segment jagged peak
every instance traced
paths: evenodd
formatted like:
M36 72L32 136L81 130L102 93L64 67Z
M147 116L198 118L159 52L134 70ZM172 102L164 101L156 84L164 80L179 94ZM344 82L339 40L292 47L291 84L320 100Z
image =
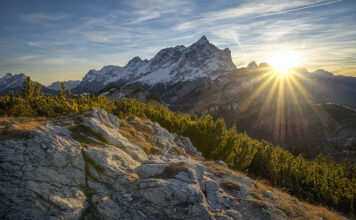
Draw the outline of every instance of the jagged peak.
M254 69L258 67L257 63L254 61L253 61L249 63L247 67L249 69Z
M196 42L199 43L209 43L209 41L205 35L204 35Z
M7 73L2 77L0 79L9 79L15 77L21 77L21 78L25 77L25 74L21 73L17 74Z
M99 71L103 72L107 72L112 71L112 70L118 68L122 68L119 66L111 65L107 65L105 66Z
M330 76L334 76L333 73L326 71L323 69L319 69L317 70L312 73L319 75L329 77Z
M202 46L209 45L210 43L206 36L204 34L199 40L190 46L190 48L197 46Z
M136 56L130 60L127 65L130 66L135 64L139 62L142 62L142 59L138 56Z

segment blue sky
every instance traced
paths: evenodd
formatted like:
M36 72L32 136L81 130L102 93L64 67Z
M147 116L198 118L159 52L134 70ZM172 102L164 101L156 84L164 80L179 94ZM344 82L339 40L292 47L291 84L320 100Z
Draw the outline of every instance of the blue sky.
M100 69L105 65L125 65L133 56L139 56L143 59L150 59L162 48L180 45L190 45L205 34L212 43L221 48L230 47L234 63L238 66L246 65L253 60L260 62L268 60L275 52L283 50L293 50L303 58L303 65L310 70L321 68L340 74L356 76L356 0L350 0L253 0L235 1L229 0L205 1L129 0L125 1L103 0L0 0L0 70L1 76L7 72L28 74L35 80L45 84L58 80L81 79L91 69Z

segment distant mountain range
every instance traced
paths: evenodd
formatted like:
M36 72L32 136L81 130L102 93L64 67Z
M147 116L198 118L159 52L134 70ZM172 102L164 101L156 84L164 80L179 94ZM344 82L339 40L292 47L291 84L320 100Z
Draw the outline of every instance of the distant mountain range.
M71 90L79 85L82 82L79 80L69 80L67 81L63 81L64 85L65 85L66 89ZM54 81L51 85L47 86L47 88L58 91L59 90L61 89L61 83L63 82L57 81L55 83Z
M271 73L274 69L266 63L251 62L247 67L237 68L232 61L230 49L226 48L222 50L210 43L204 35L196 42L189 47L179 46L162 49L151 60L143 60L138 57L134 57L124 66L105 66L100 70L90 70L81 81L69 81L65 82L66 87L74 93L90 93L116 99L124 97L131 97L144 101L155 101L163 103L171 109L177 111L201 115L210 113L214 118L223 117L229 126L236 125L239 131L247 131L250 136L270 141L297 152L303 146L308 152L308 147L318 145L313 155L319 152L333 153L341 158L348 157L355 158L356 146L356 86L356 77L336 76L324 70L319 70L311 72L304 68L294 68L291 75L282 79ZM20 90L25 74L6 74L0 81L0 94L4 95L11 89ZM60 82L56 82L44 89L54 93L60 88Z
M166 86L188 81L195 80L201 78L207 78L212 81L222 74L226 74L236 69L231 58L231 53L229 49L220 50L212 44L204 36L192 45L188 47L182 46L177 46L173 48L166 48L160 51L150 60L142 60L138 57L131 59L126 66L122 67L116 66L105 66L100 71L90 70L83 79L79 86L72 91L78 93L88 92L95 93L107 86L116 85L139 84L151 90L154 90L162 86Z
M12 90L15 94L20 93L24 82L26 78L26 75L22 73L18 74L14 74L8 73L6 75L1 78L0 79L0 96L2 96L6 95ZM44 93L55 94L58 92L44 86L42 86L41 92Z

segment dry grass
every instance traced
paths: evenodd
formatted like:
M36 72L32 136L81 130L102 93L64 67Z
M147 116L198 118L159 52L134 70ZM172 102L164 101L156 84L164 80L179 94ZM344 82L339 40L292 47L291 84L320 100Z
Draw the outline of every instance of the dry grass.
M121 120L121 124L119 132L133 143L137 144L139 146L148 154L162 154L163 151L159 148L153 144L152 145L151 138L152 130L149 129L147 125L143 124L143 120L136 120L134 121L134 125L132 125L132 120L129 124L126 120Z
M134 120L129 121L129 124L133 126L136 131L138 131L142 132L146 139L150 140L153 133L153 128L145 121L139 118L135 118Z
M323 219L334 220L338 220L343 219L341 216L328 210L327 208L320 206L313 205L303 202L292 196L286 192L280 189L274 188L266 182L262 180L257 181L253 181L257 188L249 188L253 197L253 194L257 195L261 195L268 190L273 191L274 200L270 202L272 202L275 207L284 213L288 218L295 219L320 219L315 216L321 217ZM265 198L259 197L263 200Z
M241 186L238 182L228 179L224 179L224 180L220 182L221 187L226 190L231 191L239 191L241 187Z
M301 203L302 205L307 208L306 212L306 216L307 216L312 219L313 216L318 216L324 218L322 219L335 220L340 220L345 219L336 213L332 212L326 208L322 206L318 206L312 205L302 202Z
M153 178L159 178L168 179L173 178L180 172L187 172L189 167L184 163L183 162L179 162L177 163L171 163L166 167L162 173L157 175L153 176Z
M177 146L175 146L171 148L170 151L171 152L178 154L176 155L181 155L189 157L189 155L181 148Z
M128 175L126 177L129 182L132 183L139 179L139 176L135 173L128 173Z
M4 140L14 138L27 138L29 135L30 131L35 129L39 126L44 125L47 121L47 119L43 117L36 118L24 117L13 118L9 117L1 117L0 120L0 140ZM11 124L13 124L9 128L5 128Z
M206 161L205 164L208 170L209 171L215 175L218 176L230 175L233 174L233 171L232 171L227 168L212 161Z

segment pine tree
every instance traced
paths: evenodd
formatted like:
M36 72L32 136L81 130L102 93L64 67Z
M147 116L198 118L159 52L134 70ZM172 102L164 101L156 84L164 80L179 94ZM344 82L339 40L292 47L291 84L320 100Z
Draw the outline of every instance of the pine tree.
M64 82L61 83L61 88L59 94L60 98L63 100L67 99L66 98L66 88Z
M41 84L37 82L35 85L34 91L36 92L34 92L36 97L40 97L42 95L40 93L42 86Z
M32 82L30 77L28 76L24 82L23 83L22 94L23 98L27 99L31 99L33 97L34 91L34 84Z

